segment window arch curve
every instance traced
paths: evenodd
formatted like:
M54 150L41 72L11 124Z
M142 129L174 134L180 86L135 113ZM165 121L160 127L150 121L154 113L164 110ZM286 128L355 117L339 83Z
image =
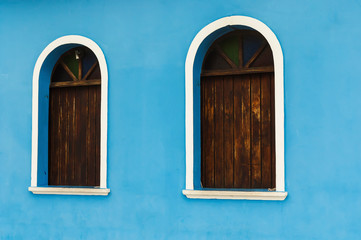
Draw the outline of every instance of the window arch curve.
M263 23L251 17L239 16L232 16L223 18L209 24L200 31L193 40L191 44L187 55L185 68L186 100L186 189L182 191L186 196L190 198L253 199L276 200L282 200L287 196L284 185L284 108L283 75L283 56L281 47L274 33ZM200 111L200 99L195 90L200 84L200 79L202 64L203 60L208 49L215 40L224 35L238 29L251 29L257 31L265 38L269 45L273 55L274 67L274 71L275 133L275 191L227 191L226 189L206 190L198 186L195 187L200 180L199 167L199 161L195 166L195 160L200 154L200 123L199 116L196 116L195 111Z
M76 35L71 35L58 38L47 46L42 52L38 58L34 68L33 77L32 117L32 140L31 173L31 186L29 190L36 194L62 194L85 195L106 195L110 192L107 186L107 109L108 75L107 66L103 52L95 42L85 37ZM97 186L84 188L80 187L53 187L48 184L48 154L49 98L49 89L50 81L55 65L61 56L66 52L77 47L86 48L93 53L99 65L99 71L101 82L100 97L101 95L100 108L100 155L99 178L99 183Z

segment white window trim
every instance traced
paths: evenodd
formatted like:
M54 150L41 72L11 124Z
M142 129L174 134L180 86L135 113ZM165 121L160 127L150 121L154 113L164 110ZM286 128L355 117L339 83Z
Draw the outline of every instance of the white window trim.
M31 186L27 189L35 194L53 194L76 195L107 195L110 191L107 187L107 123L108 87L108 74L106 61L103 53L99 46L93 41L85 37L76 35L67 35L59 38L50 43L42 52L38 58L34 68L33 77L32 114L32 144L31 167ZM79 44L87 47L94 53L98 60L101 74L101 102L100 151L100 187L89 188L87 187L80 188L74 187L51 187L37 186L38 164L38 117L39 111L38 107L39 99L39 80L41 68L46 58L57 48L63 45L67 45L68 44Z
M222 18L211 23L202 29L193 40L191 44L186 58L185 71L186 107L186 117L185 122L186 126L186 190L183 190L183 194L190 198L221 199L233 199L284 200L288 194L285 192L284 165L284 113L283 62L283 55L281 47L277 38L273 32L263 23L253 18L244 16L232 16ZM193 104L193 88L194 64L197 52L203 41L214 32L228 26L243 26L252 28L262 34L268 42L272 51L274 60L275 88L275 136L276 174L276 191L232 191L212 190L194 190L194 153Z

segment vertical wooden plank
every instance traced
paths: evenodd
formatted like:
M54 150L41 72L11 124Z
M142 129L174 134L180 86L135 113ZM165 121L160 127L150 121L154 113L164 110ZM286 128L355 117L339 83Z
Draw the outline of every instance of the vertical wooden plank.
M204 134L202 137L204 141L204 145L205 153L202 159L205 161L205 174L206 178L205 180L204 187L209 188L214 187L214 177L215 173L214 162L214 86L215 82L213 78L209 77L210 78L205 78L204 82L205 90L204 89L205 97L205 128Z
M276 171L275 166L276 168L275 148L275 99L274 80L274 73L270 73L270 88L271 108L271 149L272 159L271 163L272 175L272 188L275 188L276 186Z
M88 186L95 186L95 166L96 162L95 157L96 159L95 152L95 141L96 131L95 127L96 109L96 86L90 86L89 89L89 108L88 127L87 142L88 148L88 152L87 167L88 165L87 174L87 182Z
M85 143L84 138L85 140L84 121L83 116L84 112L83 101L84 103L83 95L84 95L82 87L77 87L75 88L76 92L76 104L75 111L76 115L75 119L76 123L75 134L75 162L74 166L75 174L74 185L78 186L83 185L83 178L84 172L83 167L85 155L84 146L85 148Z
M224 187L224 174L225 164L223 156L224 155L223 148L224 141L223 136L223 127L224 123L223 118L224 112L223 103L224 99L223 92L223 77L215 77L214 79L215 83L214 88L214 98L215 96L214 105L214 117L215 121L214 128L214 143L215 151L214 149L215 169L215 187L219 188Z
M206 149L205 142L205 137L204 139L206 127L204 126L206 125L205 118L205 111L206 107L205 100L205 78L201 78L201 82L200 80L201 86L201 115L200 113L201 117L201 186L203 187L205 186L206 176L206 163L205 159L203 159L205 155L205 147Z
M64 143L65 141L63 132L65 132L64 116L66 111L64 108L65 108L64 99L64 91L61 90L63 89L59 89L58 100L59 108L58 127L58 135L59 145L55 147L58 149L58 181L57 185L64 185L64 177L63 179L64 171L64 161L65 157L64 152Z
M68 156L69 154L68 173L68 184L70 185L74 185L75 183L75 168L74 170L76 160L77 160L75 155L76 153L75 148L76 128L76 103L75 88L70 88L68 89L69 99L69 109L68 107L69 120L68 124L69 130L69 149Z
M49 168L48 175L48 184L51 185L57 185L58 183L57 178L58 180L58 174L57 170L58 164L58 149L56 148L58 145L58 136L57 138L58 132L58 116L59 112L58 109L59 103L58 105L59 100L58 93L59 89L50 89L50 98L49 121L49 155L48 170Z
M70 106L69 101L69 89L67 88L63 88L65 89L61 89L63 97L62 101L64 106L63 109L63 131L62 133L64 137L64 143L63 147L64 155L64 161L62 175L62 184L65 185L69 185L68 177L69 161L69 110Z
M260 75L253 75L251 79L251 145L252 143L251 152L251 188L260 188L262 183L261 174L261 121L260 117L261 113L260 100L261 89L260 82Z
M85 162L83 167L85 167L85 175L84 184L85 186L89 186L89 171L91 158L90 154L91 148L90 141L91 143L90 136L90 131L91 133L90 126L90 108L91 110L90 101L91 87L86 87L86 89L87 93L85 97L86 101L84 101L85 107L86 107L86 111L83 124L85 125L85 140L84 145L85 143Z
M49 109L48 128L48 185L52 185L53 184L53 180L52 169L53 165L52 162L54 158L53 155L53 148L54 142L53 137L52 139L53 133L54 125L52 120L54 108L53 89L49 89Z
M100 127L101 105L101 86L97 86L96 89L96 95L95 104L96 108L95 112L96 116L95 121L95 157L96 155L95 162L96 160L95 169L95 186L100 186L100 132L101 134Z
M88 101L89 97L89 87L80 87L81 95L81 106L82 106L80 110L81 114L81 126L80 135L81 137L79 143L81 151L80 161L81 167L81 180L80 184L83 186L87 186L87 171L88 165L87 167L88 152L89 148L87 142L88 144L88 136L89 138L88 131L88 116L89 105Z
M271 92L270 83L271 79L269 74L262 74L261 77L261 130L262 134L261 143L262 172L262 184L261 184L263 188L272 188L272 164L271 141Z
M242 76L235 76L234 79L234 143L234 188L250 188L250 176L249 172L250 164L251 150L250 146L251 136L250 130L251 126L250 117L250 80L248 75Z
M224 141L224 153L223 158L225 163L224 170L224 187L229 188L233 188L233 177L234 173L233 168L234 159L233 158L234 156L233 151L234 153L233 146L234 148L233 140L234 136L233 115L233 102L234 98L233 87L233 77L227 75L224 79L224 89L223 93L224 99L224 127L223 131Z

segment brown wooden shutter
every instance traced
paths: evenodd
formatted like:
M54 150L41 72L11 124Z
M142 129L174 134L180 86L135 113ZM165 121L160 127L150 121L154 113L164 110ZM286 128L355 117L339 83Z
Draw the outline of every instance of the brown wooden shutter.
M83 186L99 186L100 182L100 101L101 93L99 65L95 56L89 49L82 47L69 50L60 58L53 71L50 88L49 117L49 170L48 185L54 185Z
M202 71L201 85L201 182L203 187L208 188L275 188L274 106L274 80L272 52L263 37L253 31L244 30L234 32L227 35L214 43L209 50L205 58ZM245 54L247 46L254 49L247 49L251 54ZM247 41L246 40L252 39L257 42Z

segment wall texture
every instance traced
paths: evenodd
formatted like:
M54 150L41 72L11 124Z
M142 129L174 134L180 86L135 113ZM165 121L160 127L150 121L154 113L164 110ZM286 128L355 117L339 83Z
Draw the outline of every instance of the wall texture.
M339 1L290 1L282 0L258 1L214 0L150 1L136 0L132 2L120 1L10 1L2 0L0 6L0 239L275 239L357 239L361 234L359 226L361 219L361 123L360 93L361 59L361 2L350 0L346 4ZM272 29L278 38L283 49L285 66L285 183L289 195L284 202L228 200L189 200L180 192L185 186L185 113L184 63L190 43L199 30L214 20L231 15L244 15L259 19ZM38 56L48 44L59 37L71 34L86 36L94 41L102 48L108 64L109 78L108 140L108 183L111 193L108 197L85 196L48 196L34 195L26 189L30 186L32 72Z

